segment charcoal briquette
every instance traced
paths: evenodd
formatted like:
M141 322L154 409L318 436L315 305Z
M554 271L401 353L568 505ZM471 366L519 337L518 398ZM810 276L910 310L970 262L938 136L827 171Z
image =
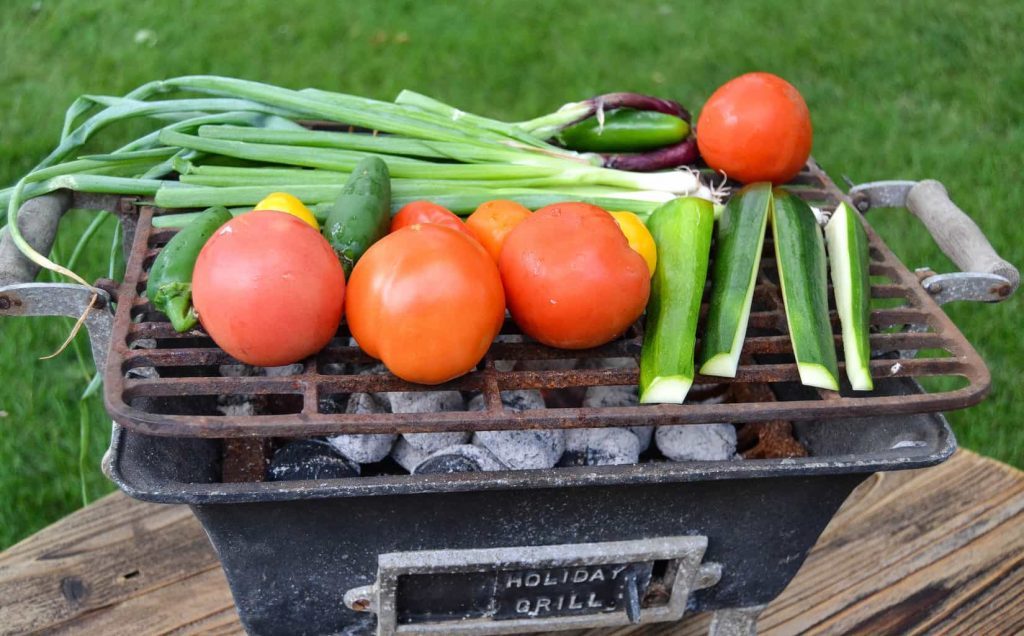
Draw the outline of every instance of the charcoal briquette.
M629 428L615 428L595 428L569 429L565 431L565 447L566 452L561 465L621 465L638 463L640 451L640 440Z
M486 449L469 444L463 444L439 450L425 458L414 470L415 474L425 474L494 471L508 469L497 458Z
M721 461L735 458L737 440L735 427L730 424L717 423L713 424L661 426L657 428L655 438L658 449L669 459L675 461Z
M496 431L484 431L476 433L473 438L473 443L487 449L504 464L513 469L532 469L553 467L557 463L565 448L564 433L561 429L548 430ZM501 396L503 407L511 411L520 412L527 410L545 408L544 398L539 391L533 390L502 391ZM470 400L468 409L472 411L484 411L484 397L479 395Z
M465 404L461 394L457 391L429 391L417 392L392 392L387 394L393 413L430 413L465 410ZM409 433L402 436L407 442L421 452L428 454L441 449L467 442L470 438L470 432L447 432L445 433Z
M274 454L267 472L268 481L315 480L354 477L360 474L359 466L340 454L329 444L323 441L314 439L292 441L278 450Z
M410 473L414 472L417 466L427 458L428 454L421 451L407 441L404 435L398 438L392 447L391 454L392 459Z
M630 407L637 406L639 402L637 386L594 386L587 389L583 402L583 407L594 408L619 407ZM650 445L654 431L653 426L638 426L634 427L627 427L638 439L640 452L644 452ZM605 361L604 368L628 368L636 365L632 358L617 358Z
M351 460L361 464L378 462L387 457L397 437L393 434L344 434L326 438L328 442L341 454ZM356 393L349 397L345 411L348 414L360 414L385 413L390 411L390 405L381 396L365 393Z

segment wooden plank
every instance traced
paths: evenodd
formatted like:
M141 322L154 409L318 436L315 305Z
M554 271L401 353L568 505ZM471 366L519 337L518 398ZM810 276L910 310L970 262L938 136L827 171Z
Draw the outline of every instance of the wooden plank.
M873 475L853 494L827 528L794 581L763 614L758 624L763 634L824 633L1016 633L1024 631L1024 473L963 450L938 468ZM202 530L186 507L144 504L114 493L0 554L0 634L34 632L89 634L242 634L224 576ZM693 636L706 633L710 616L697 614L681 623L576 632L579 636Z
M198 523L186 507L145 504L114 493L62 520L0 554L0 633L19 633L50 628L77 619L93 611L119 604L130 598L153 593L169 584L208 570L219 569L218 561ZM166 611L178 614L178 610L168 607Z

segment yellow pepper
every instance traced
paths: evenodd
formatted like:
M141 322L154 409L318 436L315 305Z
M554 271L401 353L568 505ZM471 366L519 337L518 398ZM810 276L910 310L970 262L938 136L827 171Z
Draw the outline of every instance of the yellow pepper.
M252 209L257 210L268 210L277 211L292 215L307 223L315 229L319 231L319 225L316 219L309 209L298 199L294 196L290 194L281 192L274 192L263 199Z
M631 248L643 257L653 277L657 262L657 253L655 241L643 221L633 213L625 211L615 211L610 213L616 221L628 241Z

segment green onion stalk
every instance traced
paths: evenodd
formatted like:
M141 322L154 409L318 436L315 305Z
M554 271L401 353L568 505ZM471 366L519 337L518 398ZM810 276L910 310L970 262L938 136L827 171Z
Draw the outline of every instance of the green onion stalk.
M393 103L316 89L295 90L246 80L213 76L187 76L146 83L122 97L86 95L76 99L66 111L58 146L14 186L0 191L0 203L7 206L6 221L15 244L34 263L85 284L71 269L35 252L21 235L14 221L23 200L63 188L92 193L125 194L154 199L159 206L175 209L215 205L250 206L272 191L289 191L316 209L332 200L355 165L370 154L383 157L394 179L396 205L426 196L462 215L491 198L512 198L532 208L568 199L585 200L607 207L647 214L659 203L678 194L712 195L694 170L638 172L609 168L607 159L598 154L577 152L549 143L559 128L609 107L635 106L633 94L615 94L569 105L552 114L524 122L509 123L466 112L419 93L404 90ZM107 126L133 118L154 122L154 129L108 153L75 156ZM364 129L373 134L308 130L301 123L311 119ZM182 214L155 218L154 225L181 223L188 215ZM679 105L662 100L643 104L654 109L674 109ZM174 173L180 174L180 182L165 179Z

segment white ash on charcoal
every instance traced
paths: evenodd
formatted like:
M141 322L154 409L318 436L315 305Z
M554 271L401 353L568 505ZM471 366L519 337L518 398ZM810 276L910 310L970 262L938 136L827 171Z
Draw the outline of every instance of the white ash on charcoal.
M226 416L251 416L257 414L256 399L241 395L220 395L217 399L217 410ZM223 377L237 378L242 377L253 377L258 375L259 368L250 365L240 364L225 364L218 367L219 374Z
M326 440L341 454L351 460L361 464L373 463L381 461L388 456L398 436L394 434L344 434L330 437ZM366 393L356 393L350 395L343 411L347 414L365 414L386 413L390 412L390 403L382 396Z
M584 397L582 406L588 408L621 407L633 407L639 404L638 388L634 385L629 386L596 386L588 388ZM632 357L622 357L585 360L581 365L582 368L626 369L636 369L638 365L636 359ZM654 426L626 427L636 436L639 442L639 453L643 452L649 448L654 432ZM602 443L607 444L609 440L602 440Z
M283 377L301 374L304 370L304 365L301 363L295 363L287 365L274 367L259 367L260 373L267 377Z
M494 471L505 470L509 468L501 463L490 451L485 448L470 444L463 444L436 451L416 466L414 474L425 474Z
M388 456L397 437L393 434L344 434L328 437L327 441L341 454L351 460L361 464L373 463L381 461ZM356 393L346 396L328 396L320 399L320 411L324 413L369 414L387 413L391 412L390 402L384 394ZM355 372L360 375L368 375L386 372L385 367L380 363Z
M639 405L638 390L636 386L595 386L587 389L583 402L583 407L590 408L619 407L630 407ZM654 426L625 427L636 436L639 442L639 452L644 452L650 445L654 431Z
M641 450L641 440L629 428L607 427L609 428L593 428L569 429L565 431L566 449L558 465L562 466L590 466L638 464Z
M256 397L237 395L221 396L217 398L217 410L226 416L249 416L262 414L270 408L272 411L272 405L268 405L266 396ZM281 377L301 374L305 367L301 364L297 363L276 367L260 367L243 364L225 364L218 367L219 374L223 377Z
M473 443L487 449L509 468L519 470L526 469L549 468L555 466L565 449L565 439L564 430L547 430L487 431L477 432L473 437ZM544 408L545 404L540 392L533 390L501 391L503 408L517 412ZM485 407L483 394L471 399L467 408L471 411L483 411Z
M432 413L465 410L465 403L459 391L415 391L411 392L392 392L387 394L392 413ZM444 433L408 433L401 437L422 453L429 454L441 449L467 442L470 438L470 432L446 432Z
M509 343L516 344L524 342L524 336L517 334L500 334L495 337L494 343ZM516 365L516 360L507 360L503 359L494 361L494 367L497 371L506 372L512 371Z
M658 449L671 461L722 461L736 458L737 437L735 428L732 424L717 423L713 424L661 426L656 430L655 439Z
M268 481L315 480L355 477L360 474L359 465L338 453L330 444L318 439L305 439L291 442L278 449L274 454L267 472Z
M154 379L159 377L159 372L153 367L147 366L145 367L135 367L125 372L125 377L129 379ZM129 349L133 350L144 349L156 349L156 340L151 338L142 338L134 341L130 344Z
M391 455L393 459L410 473L417 474L451 472L472 472L502 470L508 469L486 449L469 444L459 444L440 449L431 453L424 453L408 442L403 435L394 445Z

